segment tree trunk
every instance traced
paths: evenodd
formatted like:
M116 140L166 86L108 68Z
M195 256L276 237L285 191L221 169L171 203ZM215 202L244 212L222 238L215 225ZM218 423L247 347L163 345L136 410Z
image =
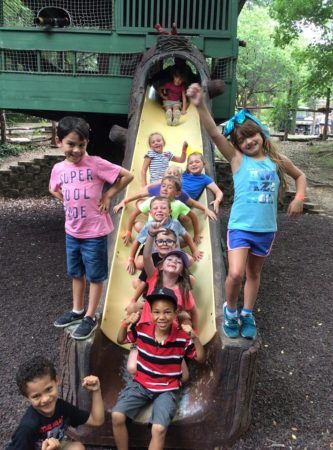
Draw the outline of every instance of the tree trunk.
M1 110L0 113L0 118L1 136L1 143L5 144L7 140L6 137L6 123L5 110Z
M287 141L289 132L289 118L291 106L292 85L292 80L290 80L289 85L288 95L287 102L287 108L285 121L284 134L283 140L286 141Z
M53 147L57 147L56 140L57 126L55 121L52 121L52 129L51 146Z
M328 88L327 93L326 102L325 117L325 121L324 126L322 139L325 140L327 140L328 136L328 125L330 105L330 92L331 92L330 88Z

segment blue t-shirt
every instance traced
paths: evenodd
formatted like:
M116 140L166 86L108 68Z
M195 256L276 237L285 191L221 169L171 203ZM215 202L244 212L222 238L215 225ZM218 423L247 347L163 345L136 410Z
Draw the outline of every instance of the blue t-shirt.
M182 173L182 188L189 196L195 200L199 198L204 189L210 184L214 182L212 178L205 174L194 175L187 172Z
M228 229L236 229L255 232L275 232L277 229L277 205L278 193L280 182L277 172L276 164L268 157L263 160L257 160L244 154L242 158L241 166L233 176L235 194L228 225Z
M160 190L161 184L157 185L156 185L148 187L148 192L150 197L159 196L160 194ZM190 198L190 196L183 190L182 189L179 196L175 197L175 199L180 201L185 204L187 204L187 203Z

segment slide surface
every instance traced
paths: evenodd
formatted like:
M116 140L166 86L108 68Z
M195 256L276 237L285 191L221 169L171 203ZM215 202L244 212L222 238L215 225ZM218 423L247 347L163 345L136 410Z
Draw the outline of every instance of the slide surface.
M127 188L125 197L133 195L141 189L140 182L140 174L144 156L148 149L148 136L153 132L158 132L162 134L166 142L165 150L171 150L175 155L180 156L183 142L188 141L190 151L197 150L202 151L202 141L200 123L196 109L191 104L187 111L187 114L181 117L180 122L177 126L166 126L165 113L160 104L150 97L148 88L143 106L132 160L131 171L134 175L134 180ZM125 246L121 238L122 234L125 230L129 215L135 207L135 201L127 205L125 209L118 213L121 217L117 233L105 300L104 309L101 327L104 334L115 343L121 320L125 317L124 309L129 302L133 291L132 283L141 271L137 271L135 275L130 276L126 270L130 246ZM204 215L202 211L194 209L199 219L202 242L198 248L204 252L203 259L193 264L190 269L196 280L193 293L199 313L199 322L200 338L203 344L209 342L216 332L212 253L208 219ZM206 192L204 192L199 199L202 203L207 204ZM147 220L147 216L139 215L138 220ZM187 230L193 236L192 227ZM136 233L133 229L132 235L134 238ZM188 248L184 248L185 252L190 252ZM185 170L186 164L181 166Z

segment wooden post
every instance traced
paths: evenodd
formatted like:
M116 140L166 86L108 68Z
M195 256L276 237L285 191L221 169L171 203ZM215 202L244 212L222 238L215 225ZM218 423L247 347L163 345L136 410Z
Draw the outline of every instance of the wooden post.
M284 141L287 141L289 132L289 115L291 107L291 103L292 87L292 80L290 80L289 85L288 95L287 100L287 109L285 121L284 137L283 138Z
M7 140L6 135L6 123L5 110L2 109L0 112L0 118L1 136L1 143L4 144L5 144Z
M329 87L327 90L326 102L325 117L325 119L323 133L322 138L323 140L327 140L328 136L328 124L330 105L330 95L331 91Z
M57 146L56 143L56 122L54 121L52 121L52 130L51 145L52 147L56 147Z

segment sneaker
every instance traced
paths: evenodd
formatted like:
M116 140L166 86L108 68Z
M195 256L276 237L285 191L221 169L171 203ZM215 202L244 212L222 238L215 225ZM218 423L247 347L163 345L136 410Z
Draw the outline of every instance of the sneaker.
M98 322L96 317L93 318L89 316L85 316L82 320L79 326L71 333L71 337L77 340L82 340L86 339L91 336L91 335L96 329L98 325Z
M173 118L172 125L174 126L178 124L181 116L181 112L178 110L174 112L174 116Z
M239 335L239 326L238 319L236 318L229 318L226 311L227 305L225 304L223 308L223 329L226 336L230 338L237 338Z
M256 330L256 324L254 316L252 314L248 315L242 315L240 316L241 326L241 335L243 338L250 339L255 339L257 333Z
M68 312L67 312L57 319L55 320L54 325L56 327L63 328L80 322L84 318L85 312L81 313L82 314L77 314L72 311Z
M169 108L166 112L166 117L167 125L170 126L172 125L172 110L170 109Z

